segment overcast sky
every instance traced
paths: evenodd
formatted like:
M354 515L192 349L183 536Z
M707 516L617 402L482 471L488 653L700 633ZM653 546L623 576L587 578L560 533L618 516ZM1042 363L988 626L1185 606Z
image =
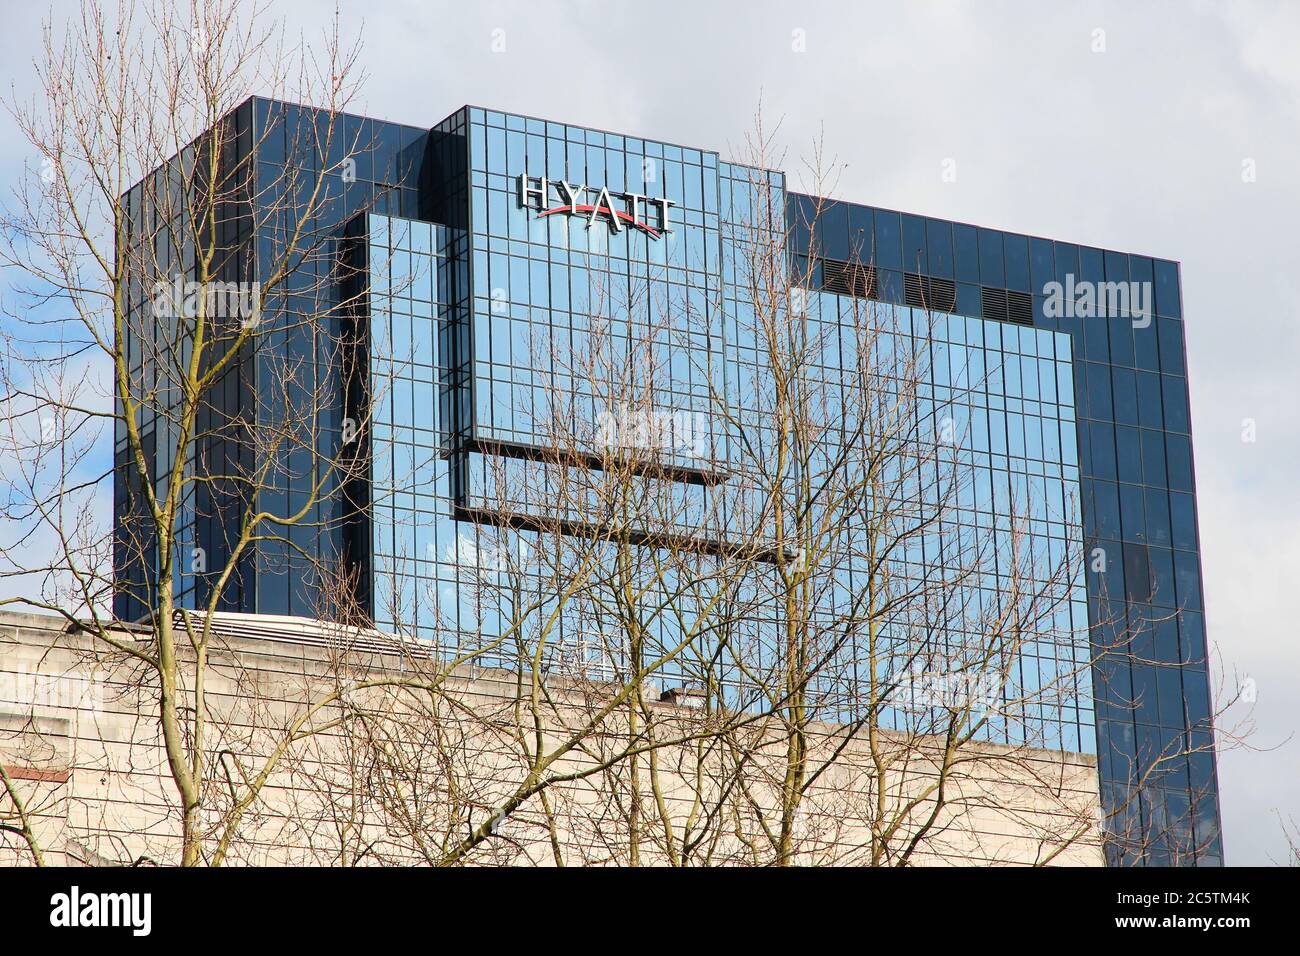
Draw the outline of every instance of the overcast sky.
M1300 651L1286 605L1300 591L1300 336L1296 333L1300 205L1300 4L957 2L838 3L520 3L343 2L345 25L364 36L363 64L370 76L358 111L426 127L466 103L677 142L738 157L761 98L765 116L778 121L793 187L818 135L842 168L837 195L856 201L1182 261L1208 630L1223 670L1256 681L1254 747L1272 749L1224 753L1219 762L1228 863L1261 864L1285 858L1278 814L1300 820L1300 742L1289 738L1300 722ZM31 4L7 8L0 52L18 92L33 88L30 65L44 8ZM0 186L12 181L31 159L7 117L0 118ZM325 4L302 1L278 3L292 30L317 31ZM1244 419L1256 422L1257 441L1242 441ZM941 178L945 160L955 161L956 182Z

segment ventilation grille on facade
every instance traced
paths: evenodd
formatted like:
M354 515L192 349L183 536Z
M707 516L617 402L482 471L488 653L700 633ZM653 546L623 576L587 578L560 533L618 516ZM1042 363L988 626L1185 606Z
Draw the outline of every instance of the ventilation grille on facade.
M858 263L852 263L839 260L822 259L822 286L824 290L834 293L853 296L859 298L875 298L877 291L875 267Z
M984 318L1006 321L1007 316L1007 298L1005 290L987 287L982 287L982 314Z
M1030 294L1016 291L1007 291L1007 300L1008 317L1010 321L1026 325L1033 325L1032 300Z
M952 280L926 276L914 273L905 273L903 278L906 304L912 307L935 311L950 312L954 310L956 302L956 286Z
M1010 321L1026 325L1033 325L1032 297L1027 293L988 287L982 287L982 317L1004 321Z

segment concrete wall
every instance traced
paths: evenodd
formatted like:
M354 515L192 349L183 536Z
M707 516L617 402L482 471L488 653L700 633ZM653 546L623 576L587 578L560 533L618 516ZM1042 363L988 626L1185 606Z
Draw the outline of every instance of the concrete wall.
M494 835L466 856L464 863L498 864L622 864L630 861L633 830L640 863L711 865L770 863L787 738L772 718L713 734L721 719L693 708L656 700L597 719L609 702L609 685L554 680L533 700L507 671L457 670L433 694L358 682L401 681L433 672L430 661L384 652L382 642L341 647L310 622L266 622L230 615L211 656L206 692L205 855L215 852L241 787L292 736L259 798L230 833L228 862L255 864L390 864L434 862L493 813L535 765L539 740L544 754L573 738L582 742L546 768L546 775L563 778L495 824ZM0 760L26 807L49 863L115 864L179 859L180 814L159 731L156 690L146 667L66 629L61 618L0 612ZM966 746L946 781L946 802L911 860L918 864L1101 864L1096 765L1092 756L982 745ZM888 737L872 751L860 734L844 744L844 728L817 724L808 742L814 765L839 754L808 792L793 825L798 863L824 865L869 864L881 804L890 813L912 797L920 799L888 844L895 856L931 814L938 753L933 742ZM21 837L0 831L0 865L32 862ZM631 720L663 746L623 759ZM0 789L0 824L17 825L13 801ZM355 688L302 721L310 706L338 688ZM882 779L886 799L875 800Z

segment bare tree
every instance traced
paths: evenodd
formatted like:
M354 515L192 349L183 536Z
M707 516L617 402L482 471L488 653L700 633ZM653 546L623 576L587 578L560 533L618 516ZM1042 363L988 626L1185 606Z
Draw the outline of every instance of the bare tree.
M906 864L981 799L955 785L972 765L1043 784L1052 771L1040 769L1052 722L1024 720L1027 710L1074 705L1088 661L1071 653L1079 631L1058 625L1079 565L1076 519L1058 502L1056 521L1075 530L1055 554L1028 533L1028 501L1009 500L1001 527L964 530L957 519L975 481L957 408L997 370L962 366L942 402L931 352L940 318L929 308L907 315L856 296L819 302L812 272L818 251L792 269L784 204L768 183L771 143L759 121L749 150L754 171L745 191L749 216L738 218L736 277L745 305L735 333L755 350L750 388L715 398L715 410L734 439L729 471L745 476L739 527L766 540L770 571L754 578L757 591L743 611L748 633L734 664L744 708L763 718L739 723L729 739L734 779L755 860L782 864L813 860ZM1090 833L1095 824L1090 811L1073 807L1073 824L1043 838L1059 852ZM820 828L804 803L835 775L853 777L832 812L823 798ZM1020 666L1030 648L1047 647L1055 666L1051 675L1023 686ZM865 278L874 272L870 250L858 250L850 266ZM860 854L845 826L826 825L826 819L854 820ZM819 195L828 191L819 161L811 169ZM819 200L806 226L815 236L824 205ZM984 744L1005 737L1019 745L997 749ZM919 674L944 688L917 688ZM992 575L994 554L1001 554L1001 574Z
M913 316L851 296L819 315L809 266L791 271L783 207L766 183L769 144L759 126L744 216L737 215L734 268L747 306L726 331L748 348L739 381L725 381L723 355L702 347L732 306L719 300L697 310L665 293L654 270L640 283L594 266L592 302L573 319L582 347L552 330L533 344L533 369L543 370L543 400L513 406L537 438L530 447L493 443L469 507L483 523L471 551L473 617L501 625L469 636L469 661L497 655L515 685L507 715L498 702L454 709L460 724L439 764L449 767L466 736L463 722L501 730L496 744L513 755L515 789L502 800L479 800L485 819L453 853L455 860L503 835L506 818L543 836L554 861L676 864L840 862L905 865L928 855L985 811L1005 812L1035 835L1043 864L1097 833L1089 780L1062 755L1062 715L1087 706L1087 635L1068 618L1081 581L1077 515L1059 495L1055 520L1071 532L1050 547L1029 518L1041 504L1008 496L1002 525L961 534L955 517L974 480L951 407L999 369L964 369L947 407L933 399L931 346L940 317L929 308ZM407 822L420 818L410 757L385 762ZM422 783L465 795L473 769ZM1034 799L1012 808L988 779L1009 781ZM942 558L925 562L923 546L942 541ZM529 800L539 809L529 824L520 822ZM441 721L431 740L449 739ZM868 275L869 252L855 265Z
M257 5L199 0L186 5L87 2L64 31L48 23L37 68L41 91L32 104L12 103L11 114L39 159L5 211L4 264L27 278L9 309L3 364L5 455L8 471L3 575L27 590L27 597L5 599L65 615L97 643L136 662L154 702L179 807L181 862L200 863L208 836L237 825L238 812L209 827L200 823L216 767L205 694L212 635L207 621L240 584L254 550L273 541L293 550L294 530L319 524L330 491L346 478L350 458L316 440L334 395L314 362L340 347L320 332L332 312L346 308L334 292L336 241L318 225L340 197L340 167L321 162L258 167L259 150L274 135L301 155L350 155L368 144L343 142L342 115L359 82L355 51L340 42L337 21L319 44L290 43ZM303 128L251 123L253 93L309 100L322 107ZM111 471L102 465L108 443L129 488L115 538L104 522ZM256 408L235 398L256 361L277 385ZM272 760L242 776L235 808L253 799ZM291 503L273 495L290 466L310 491ZM115 626L112 604L135 606L136 631ZM307 354L269 344L302 335L318 338ZM217 526L201 530L194 517L201 501Z

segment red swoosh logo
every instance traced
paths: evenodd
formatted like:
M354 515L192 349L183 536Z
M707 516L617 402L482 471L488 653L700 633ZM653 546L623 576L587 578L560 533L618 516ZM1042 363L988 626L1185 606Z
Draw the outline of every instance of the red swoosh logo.
M538 214L539 218L562 212L570 212L577 213L581 212L590 213L596 211L608 213L628 223L634 227L641 229L654 238L660 238L660 233L645 223L634 219L630 214L607 207L599 207L589 204L582 204L578 205L561 205L543 211Z

